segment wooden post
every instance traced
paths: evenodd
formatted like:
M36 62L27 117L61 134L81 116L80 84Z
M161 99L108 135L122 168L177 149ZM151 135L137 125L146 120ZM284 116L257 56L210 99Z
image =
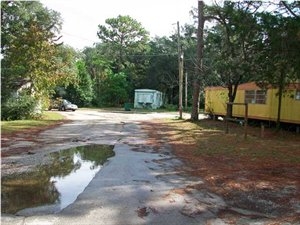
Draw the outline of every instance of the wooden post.
M178 60L179 84L179 119L182 119L182 92L183 74L183 53L180 41L180 31L179 20L177 23L177 38L178 50Z
M248 121L248 103L239 103L227 102L226 105L227 103L227 107L228 109L228 105L244 105L245 107L245 114L244 118L245 122L244 127L244 139L248 138L247 137L247 133ZM228 123L229 117L228 119L228 115L226 115L225 120L225 132L226 134L229 133Z
M248 105L249 104L245 103L245 128L244 139L247 139L247 134L248 120Z
M226 114L225 119L225 133L228 134L229 133L228 122L228 114ZM228 105L231 103L228 103L230 102L226 103L226 110L227 112Z
M264 125L265 124L261 123L261 136L260 134L261 138L264 138Z
M181 48L180 62L179 67L180 67L179 76L179 118L182 119L183 117L182 118L183 110L183 81L183 52Z
M187 105L188 97L188 88L187 90L188 84L188 74L186 71L185 76L185 110L187 110L188 104Z

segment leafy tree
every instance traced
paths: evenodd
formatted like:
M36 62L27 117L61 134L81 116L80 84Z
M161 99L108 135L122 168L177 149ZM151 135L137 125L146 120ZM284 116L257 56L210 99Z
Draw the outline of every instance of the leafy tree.
M92 48L87 48L83 51L84 55L84 60L86 67L86 72L89 73L94 85L93 88L94 98L92 102L93 105L102 106L119 106L128 100L129 92L129 83L126 76L124 72L115 73L112 68L112 61L110 61L105 53L107 45L106 43L101 43Z
M146 49L146 44L148 40L148 32L142 27L140 23L128 16L122 16L120 15L116 18L110 18L105 21L108 26L100 25L98 26L99 30L97 34L100 40L104 43L109 43L108 48L109 52L115 59L116 66L118 71L120 71L127 66L127 58L126 54L131 53L140 53Z
M83 59L85 63L87 71L89 74L92 80L93 84L93 89L94 97L92 101L92 104L98 106L104 105L102 96L101 91L103 86L102 84L108 75L112 73L111 64L112 62L105 57L105 50L104 45L106 44L97 44L95 47L91 48L91 47L87 48L83 51L84 55L84 59Z
M81 60L76 62L76 64L78 72L77 77L78 75L78 82L73 84L71 84L67 87L66 92L66 98L80 106L89 106L94 96L93 87L93 83L90 75L87 71L86 65L85 65L84 61Z
M289 2L285 1L280 1L278 5L276 13L279 14L284 15L288 17L297 18L299 19L300 17L300 2L298 1L293 1Z
M214 19L217 23L213 28L208 31L206 38L205 51L205 55L208 60L203 63L209 66L209 70L206 70L210 78L206 81L220 84L229 89L228 101L234 102L237 88L241 82L246 82L250 80L256 80L258 84L265 88L271 85L279 88L278 96L279 96L278 114L277 125L280 121L281 101L282 95L287 84L298 79L300 71L299 43L300 18L300 6L299 2L295 2L289 3L282 1L278 3L246 2L224 2L223 6L214 5L206 8L206 20ZM279 6L273 12L260 10L267 8L270 4ZM228 107L227 116L232 116L232 107Z
M150 41L149 45L150 49L149 56L149 65L147 69L146 75L145 86L151 88L159 90L166 94L166 103L173 104L178 104L178 93L179 81L178 77L179 73L178 68L178 34L175 34L168 37L156 37ZM197 44L196 35L195 37L196 30L193 25L186 24L182 27L180 27L180 44L184 53L184 71L192 76L194 74L195 56L196 55L195 50ZM189 85L191 80L189 77L188 83Z
M60 39L59 32L61 28L61 20L60 15L56 12L43 7L41 3L33 1L18 2L16 1L10 1L6 2L1 2L2 11L1 18L1 27L2 31L1 40L1 52L3 57L1 66L2 70L1 79L3 85L1 90L2 96L2 101L5 102L8 98L12 91L16 91L16 85L20 80L25 79L32 83L31 93L37 98L49 95L57 84L67 84L72 81L75 75L72 62L68 56L67 51L64 51L60 45L59 40Z
M127 100L128 96L128 83L126 79L126 75L123 73L111 73L105 78L101 84L101 92L100 90L101 98L101 102L109 106L119 106L125 102Z
M146 78L144 86L150 88L158 90L166 94L166 98L170 104L178 103L178 101L175 102L175 96L178 92L178 62L177 43L170 38L166 37L155 37L149 44L150 48L149 57L149 65L146 71Z
M260 4L250 2L246 3L234 2L225 2L222 7L217 5L209 7L207 7L208 19L214 19L217 23L208 33L206 40L207 42L205 51L209 58L209 62L212 69L206 72L210 72L210 76L217 78L217 82L228 89L228 102L234 102L238 86L241 83L246 82L252 79L256 71L255 60L255 43L259 36L259 30L254 13L260 6ZM227 109L227 116L232 117L232 105L229 105Z
M274 14L271 12L264 12L259 14L259 21L261 28L261 35L258 41L257 46L258 51L257 52L256 64L260 71L255 78L258 84L262 87L266 88L270 85L273 87L278 88L278 96L277 125L278 129L280 125L281 103L286 86L300 78L300 55L299 51L300 47L300 17L294 16L297 14L290 16L286 16L286 14ZM298 10L300 7L298 3Z
M116 18L110 18L105 21L107 25L99 25L97 34L99 38L104 45L101 46L105 49L105 54L107 58L111 58L113 60L112 64L112 68L114 73L124 72L128 75L127 79L132 88L139 87L142 83L144 79L145 75L145 67L147 64L147 57L144 57L148 50L148 32L143 28L141 24L129 16L122 16L120 15Z

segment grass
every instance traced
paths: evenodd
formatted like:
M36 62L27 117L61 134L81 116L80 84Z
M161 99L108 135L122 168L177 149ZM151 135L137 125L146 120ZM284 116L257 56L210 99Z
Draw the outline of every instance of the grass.
M297 206L292 203L299 202L300 170L300 138L299 134L285 131L277 132L269 128L265 128L265 135L261 137L260 132L260 128L249 126L247 140L244 139L244 127L234 123L230 123L229 129L229 133L225 135L224 122L209 120L201 120L197 122L193 122L186 120L157 120L143 123L148 132L148 144L153 146L160 151L161 143L160 141L163 136L171 148L173 154L183 161L183 165L176 167L179 174L184 174L200 178L201 183L186 186L186 191L194 188L202 192L207 189L209 193L214 193L222 197L229 209L232 208L238 208L250 211L263 213L275 219L267 224L276 224L280 221L292 224L299 220L299 214L297 214ZM241 219L241 215L246 218L252 218L254 214L243 215L238 212L225 209L220 211L219 215L231 224L235 224Z
M244 140L243 127L233 124L229 134L225 134L223 123L209 120L203 120L197 123L193 123L188 121L171 121L167 123L172 130L168 132L171 133L171 140L173 143L184 144L186 150L189 144L191 157L199 157L203 156L232 158L234 160L243 159L247 159L253 162L264 162L273 161L289 163L300 163L300 151L299 147L300 141L300 137L296 136L292 133L285 132L284 134L272 134L275 135L266 138L262 138L259 136L260 130L254 127L249 127L249 134L246 140Z
M5 121L1 121L1 133L4 134L9 134L34 128L39 128L45 126L53 125L58 123L59 122L64 119L64 116L56 112L55 112L48 111L44 112L42 117L41 119L31 120L25 120Z

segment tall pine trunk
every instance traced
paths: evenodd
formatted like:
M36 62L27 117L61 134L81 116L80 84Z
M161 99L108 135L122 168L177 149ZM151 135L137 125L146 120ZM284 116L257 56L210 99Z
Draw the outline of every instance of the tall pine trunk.
M279 130L280 128L281 113L282 101L282 96L284 92L285 83L284 78L284 70L281 69L280 74L280 80L278 90L278 107L277 112L276 129Z
M198 20L197 41L197 57L196 62L195 73L193 81L193 102L191 116L191 120L196 121L199 119L199 98L201 86L201 83L203 79L203 70L202 65L203 53L204 43L203 39L204 19L204 2L199 0L198 1Z
M276 129L279 130L280 128L281 112L282 98L283 92L283 88L280 84L278 94L278 103L277 116L276 125Z

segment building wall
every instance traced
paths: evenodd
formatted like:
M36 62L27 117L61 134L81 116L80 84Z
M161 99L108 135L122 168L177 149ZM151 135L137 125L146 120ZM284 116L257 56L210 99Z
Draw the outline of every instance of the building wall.
M162 97L162 93L156 90L148 89L136 89L135 91L134 108L147 108L156 109L162 106L163 102Z
M256 104L248 103L248 118L276 121L277 117L278 105L278 97L277 95L278 89L269 88L267 91L266 104ZM228 90L224 88L220 87L214 87L205 89L205 112L210 113L216 115L226 115L226 102L228 102ZM295 87L290 86L282 98L281 117L281 121L286 122L300 124L300 100L296 100L295 96L298 85ZM248 83L247 82L248 86L242 84L237 92L235 103L245 103L245 94L246 90L259 90L258 86ZM240 117L244 117L245 113L244 105L233 105L233 116Z

